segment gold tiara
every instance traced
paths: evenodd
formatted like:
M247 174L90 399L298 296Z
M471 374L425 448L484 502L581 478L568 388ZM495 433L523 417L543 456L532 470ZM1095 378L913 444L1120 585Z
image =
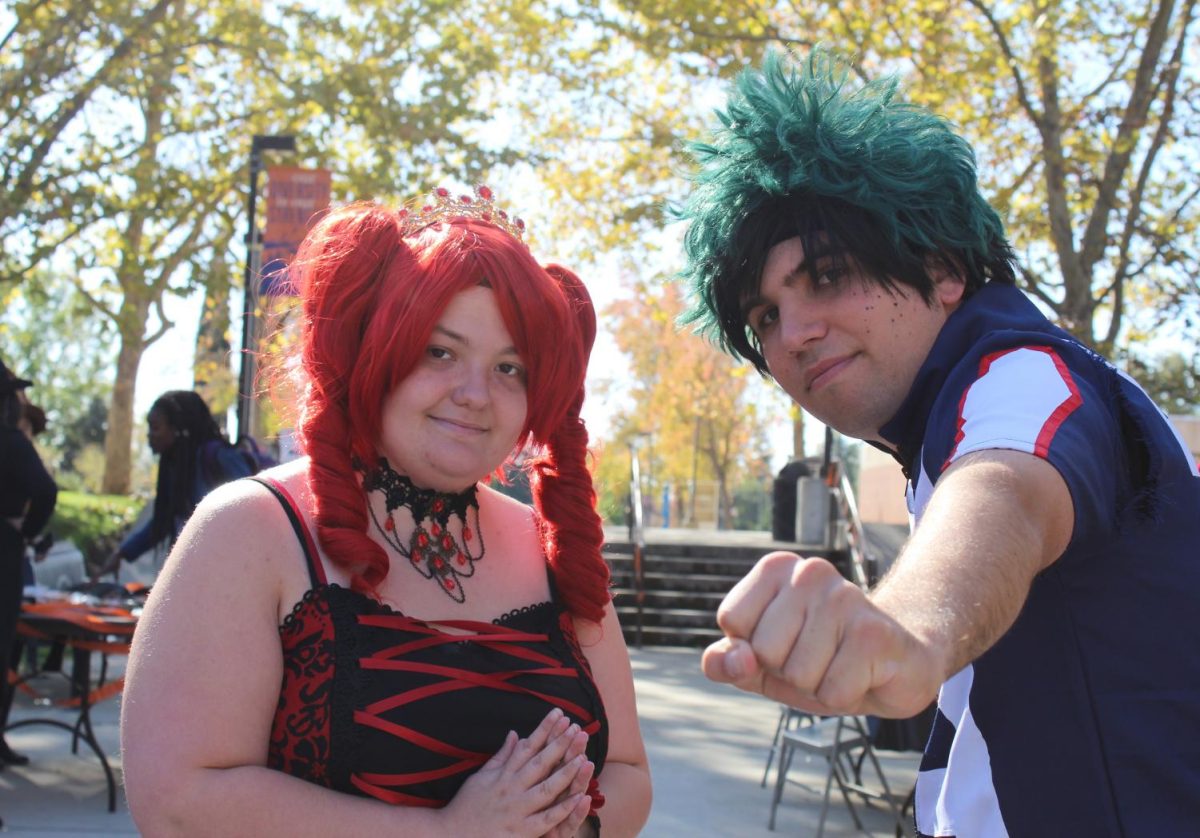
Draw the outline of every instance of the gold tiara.
M510 217L505 211L496 207L493 191L485 185L477 185L474 190L474 196L464 195L454 196L446 187L437 187L431 194L431 201L417 209L402 208L399 213L402 238L410 236L436 223L461 219L482 221L500 228L519 240L523 240L526 225L522 219L514 216Z

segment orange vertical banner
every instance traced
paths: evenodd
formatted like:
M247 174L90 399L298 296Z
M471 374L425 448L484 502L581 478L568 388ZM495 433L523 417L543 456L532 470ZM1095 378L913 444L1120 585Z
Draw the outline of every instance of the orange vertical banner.
M287 281L286 267L293 259L300 243L320 212L328 207L331 193L331 171L324 169L308 169L293 167L269 167L266 191L266 224L264 233L259 293L268 296L284 296L292 293Z

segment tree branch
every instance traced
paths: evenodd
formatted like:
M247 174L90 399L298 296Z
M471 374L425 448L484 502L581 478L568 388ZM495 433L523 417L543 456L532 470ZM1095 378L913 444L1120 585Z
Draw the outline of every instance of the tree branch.
M1020 71L1018 60L1002 27L984 0L968 0L969 4L978 10L989 24L1005 58L1008 68L1016 86L1018 98L1023 108L1033 123L1040 128L1043 117L1029 96L1026 83Z
M1110 346L1115 342L1121 326L1123 315L1123 288L1129 263L1129 249L1140 219L1145 190L1158 153L1169 138L1178 78L1182 67L1182 58L1187 26L1195 0L1188 0L1184 13L1184 24L1158 87L1165 88L1163 108L1153 139L1142 161L1134 189L1129 200L1129 208L1122 231L1114 280L1112 287L1114 296L1113 313L1104 343Z
M1093 266L1102 258L1108 242L1108 220L1117 203L1117 190L1130 162L1138 135L1144 127L1150 107L1157 93L1155 79L1161 54L1168 36L1168 30L1174 7L1174 0L1161 0L1147 34L1127 105L1098 185L1096 201L1082 237L1079 251L1082 269L1089 275ZM1191 16L1195 0L1187 0L1180 28L1180 43L1182 44Z
M79 87L74 96L62 105L51 119L47 120L45 134L34 150L12 189L17 206L23 201L23 196L27 194L33 178L45 160L57 139L112 71L132 50L140 35L163 17L172 0L158 0L155 6L147 12L89 80Z
M1053 310L1057 311L1061 304L1047 294L1039 277L1032 272L1025 264L1018 264L1018 270L1025 284L1025 290L1043 302Z

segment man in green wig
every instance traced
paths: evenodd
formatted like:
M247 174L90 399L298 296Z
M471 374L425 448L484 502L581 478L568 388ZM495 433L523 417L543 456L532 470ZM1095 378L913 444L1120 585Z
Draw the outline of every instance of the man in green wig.
M725 637L704 653L706 675L814 713L911 717L937 698L938 708L915 789L918 832L934 836L1180 834L1181 825L1200 823L1200 500L1195 460L1142 389L1049 320L1014 286L1014 257L999 216L978 191L974 152L946 121L905 101L895 79L853 84L839 59L818 51L800 63L773 55L738 79L710 137L692 146L697 164L686 205L685 274L694 295L688 320L700 332L773 378L803 409L836 430L891 453L903 467L915 529L895 565L870 593L849 583L825 560L770 553L727 595L718 617Z

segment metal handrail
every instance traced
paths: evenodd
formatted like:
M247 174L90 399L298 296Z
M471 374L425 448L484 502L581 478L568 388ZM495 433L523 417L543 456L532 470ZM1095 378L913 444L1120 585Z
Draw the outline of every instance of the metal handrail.
M825 430L824 460L821 473L833 501L830 505L830 518L827 538L829 547L836 547L840 521L845 520L847 524L846 538L849 555L849 567L853 582L866 592L876 580L876 559L868 552L865 530L859 514L853 489L841 460L833 457L834 437L833 429L827 426Z
M641 490L640 469L635 448L631 460L630 499L631 509L629 538L632 544L633 556L633 580L636 611L635 644L637 648L642 648L643 614L646 593L645 589L644 568L645 536L643 521L643 507Z
M850 567L854 583L864 590L868 590L875 581L875 558L867 551L866 533L857 508L856 500L852 486L844 469L838 469L838 498L843 508L844 517L847 523L847 544L850 554Z

